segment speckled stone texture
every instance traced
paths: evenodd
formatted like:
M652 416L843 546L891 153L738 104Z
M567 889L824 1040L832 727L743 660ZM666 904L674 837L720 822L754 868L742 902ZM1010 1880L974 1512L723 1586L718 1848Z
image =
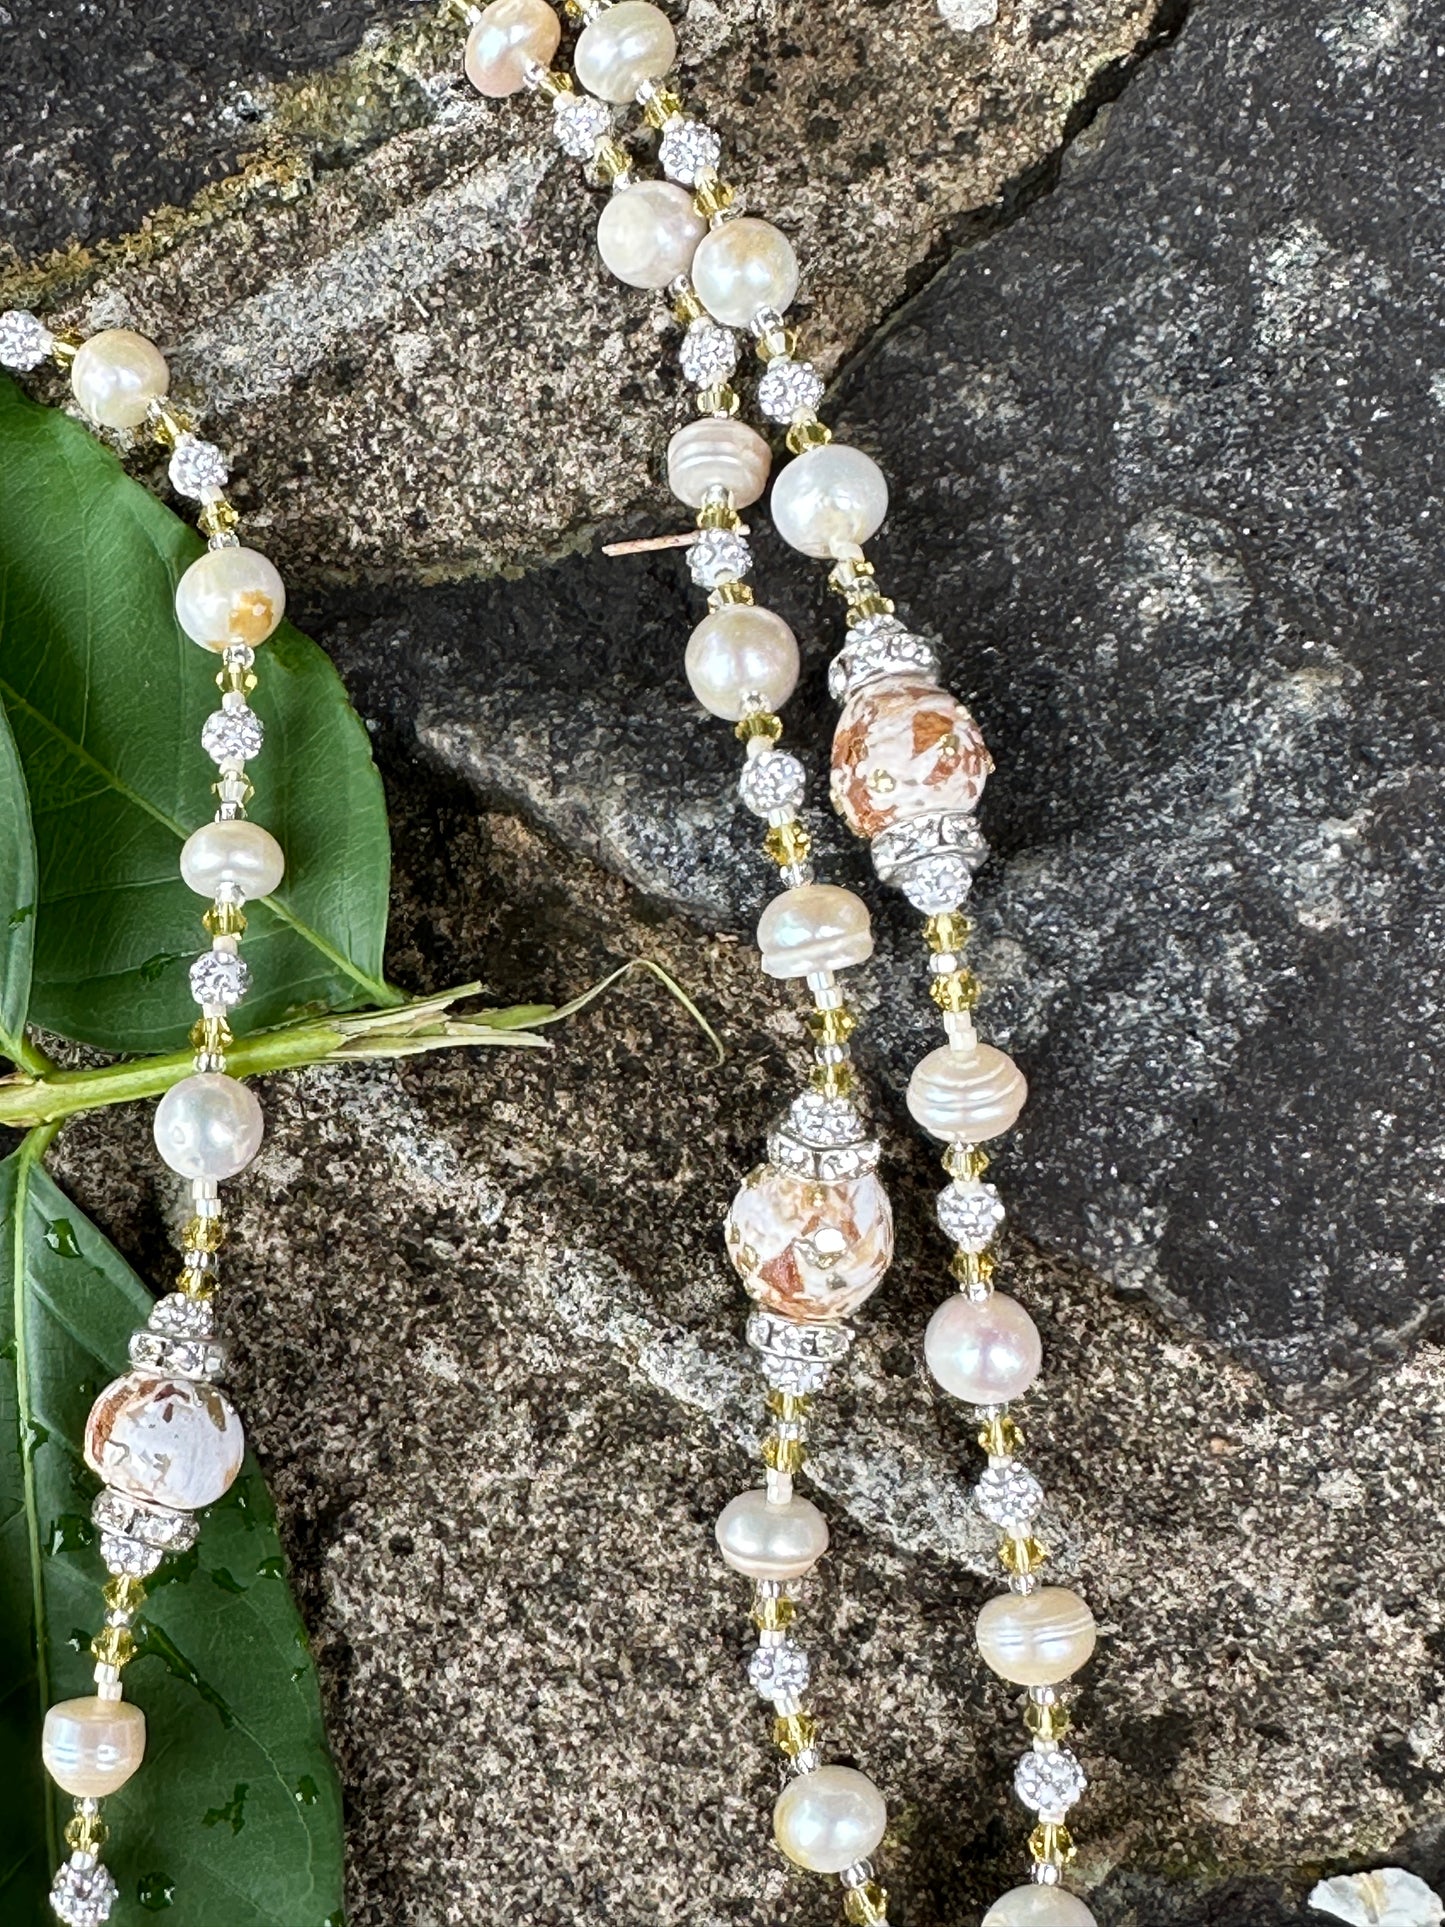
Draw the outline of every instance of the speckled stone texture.
M1287 1927L1320 1873L1392 1860L1440 1882L1445 1793L1438 1474L1445 1389L1438 1325L1439 719L1439 51L1426 7L1384 0L1274 10L1216 0L1126 77L1104 69L1143 32L1137 9L1010 8L974 43L899 0L885 9L694 12L699 93L811 250L816 333L832 366L964 231L1020 216L953 261L842 374L832 417L885 462L896 492L879 564L978 712L996 759L978 909L987 1034L1018 1052L1035 1096L996 1172L1014 1209L1005 1275L1044 1328L1047 1376L1024 1413L1056 1571L1085 1585L1103 1635L1079 1700L1079 1879L1104 1927ZM567 994L634 954L665 961L724 1029L724 1065L659 989L634 982L569 1026L550 1054L438 1059L269 1080L267 1149L237 1198L237 1391L274 1482L321 1661L350 1808L354 1927L470 1927L472 1923L826 1927L837 1894L788 1871L767 1840L777 1776L764 1710L745 1684L745 1588L712 1556L711 1520L754 1473L759 1410L719 1216L806 1054L796 1003L759 980L746 940L766 879L730 787L737 746L686 702L679 657L694 611L678 561L571 557L505 582L485 576L498 558L590 547L593 526L673 527L654 475L669 407L646 304L595 286L582 203L530 132L516 141L446 87L424 24L395 22L415 74L348 118L297 17L269 43L272 158L198 212L212 134L160 136L151 186L190 210L124 261L102 247L132 221L93 146L90 255L36 270L35 251L67 237L62 199L25 201L25 275L172 329L198 379L203 342L300 341L296 313L325 320L317 362L204 363L306 625L331 647L376 729L398 844L392 974L420 990L481 976L498 1000ZM996 1588L992 1534L971 1511L972 1429L923 1379L917 1337L947 1285L930 1205L938 1167L904 1124L901 1085L924 1040L916 940L894 907L860 988L899 1227L899 1260L819 1421L814 1467L835 1540L802 1614L828 1750L876 1774L892 1807L883 1859L895 1927L967 1927L1021 1871L1028 1818L1007 1790L1021 1734L1011 1697L974 1658L972 1614ZM138 1114L74 1126L55 1160L82 1203L158 1274L182 1208ZM756 522L764 592L804 637L809 674L788 718L821 790L833 605ZM440 208L413 309L327 316L350 237L406 241ZM1128 79L1119 101L1073 139L1058 186L1022 211L1082 104ZM857 849L818 819L829 872L883 902ZM838 210L848 177L884 241L860 253Z

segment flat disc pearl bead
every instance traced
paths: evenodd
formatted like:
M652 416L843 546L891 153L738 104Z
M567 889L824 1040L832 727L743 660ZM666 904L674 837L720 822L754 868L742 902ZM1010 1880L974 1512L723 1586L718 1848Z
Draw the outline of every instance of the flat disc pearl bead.
M657 291L688 272L698 241L707 227L694 208L691 195L682 187L668 181L645 180L613 195L603 209L598 221L597 242L602 261L613 275L629 286Z
M224 1179L235 1176L255 1158L264 1137L264 1117L255 1094L243 1083L220 1072L201 1072L181 1080L163 1095L156 1109L153 1128L156 1145L165 1163L183 1177Z
M794 691L798 680L800 661L798 645L791 629L778 615L753 604L726 605L707 616L691 633L684 660L689 684L700 703L715 716L735 723L761 702L763 708L776 711Z
M867 906L853 893L835 885L800 885L777 895L764 909L756 932L765 974L787 980L829 970L840 970L867 960L874 948Z
M169 387L168 365L153 343L129 329L112 329L93 335L76 351L69 376L76 401L87 416L101 426L120 429L136 428L144 421L151 401L165 397Z
M547 68L560 42L561 23L557 13L545 0L492 0L469 32L463 64L468 78L482 95L497 99L517 93L525 86L524 65L531 60Z
M271 562L261 553L243 546L227 547L205 553L184 572L177 586L175 604L177 619L187 636L204 647L218 651L233 645L258 646L271 636L283 618L286 597L282 578Z
M875 1852L887 1828L887 1809L882 1795L868 1776L846 1766L826 1765L794 1779L784 1790L774 1807L774 1833L778 1846L796 1865L816 1873L837 1874Z
M725 1507L716 1524L716 1538L723 1560L734 1570L753 1579L779 1581L801 1577L812 1569L827 1550L830 1534L823 1514L807 1499L795 1496L779 1504L769 1503L765 1489L755 1489L741 1494Z
M43 1725L42 1750L44 1764L54 1783L72 1797L99 1799L115 1792L131 1778L143 1761L146 1741L146 1719L140 1708L128 1702L86 1697L61 1702L48 1708Z
M645 81L664 77L672 66L676 55L676 37L668 17L646 0L619 0L585 28L576 45L573 64L578 79L586 90L609 103L631 102Z
M771 465L771 452L765 440L747 424L732 419L706 418L685 425L672 436L667 451L667 481L674 495L690 507L700 508L708 489L719 486L730 491L739 510L759 501L766 487Z
M961 1293L946 1301L934 1314L925 1332L924 1347L927 1367L944 1390L976 1406L1004 1404L1023 1396L1036 1379L1042 1366L1042 1344L1038 1330L1025 1308L1008 1294L993 1292L981 1300L974 1300Z
M770 505L775 527L784 540L804 554L821 559L832 559L842 546L863 544L875 533L886 517L889 499L886 479L876 463L860 450L844 444L832 443L804 451L781 471L774 484Z
M211 1384L164 1377L136 1370L114 1381L96 1399L87 1424L84 1449L87 1464L104 1482L131 1497L183 1511L198 1511L224 1496L240 1472L244 1456L244 1434L239 1417L221 1389Z
M180 866L183 881L199 895L214 898L224 885L238 891L245 901L269 896L280 886L285 870L284 854L275 838L263 826L239 818L206 823L192 833L182 848Z
M799 277L797 258L787 237L769 222L746 216L725 222L709 232L696 249L691 275L696 295L713 318L725 326L744 329L760 309L786 310L796 294Z
M984 1916L981 1927L1098 1927L1091 1910L1074 1895L1059 1887L1031 1884L1014 1889L1003 1895Z
M1092 1655L1096 1642L1096 1626L1091 1610L1080 1596L1066 1588L1045 1587L1028 1594L1005 1593L987 1602L978 1615L976 1641L986 1664L1003 1679L1020 1686L1058 1685L1079 1670Z
M1010 1057L990 1045L976 1044L969 1050L942 1046L929 1053L915 1066L905 1096L910 1114L930 1134L943 1141L979 1143L1002 1135L1014 1126L1028 1096L1027 1082Z

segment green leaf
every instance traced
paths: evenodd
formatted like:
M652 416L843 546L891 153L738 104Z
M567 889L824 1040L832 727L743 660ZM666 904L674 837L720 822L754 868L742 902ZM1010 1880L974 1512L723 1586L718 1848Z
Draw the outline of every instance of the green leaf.
M174 583L203 548L198 536L123 472L113 454L61 411L34 406L10 381L0 380L0 688L28 782L41 875L29 1017L70 1037L115 1050L156 1050L181 1045L193 1017L187 966L206 941L199 920L203 904L180 882L176 857L186 835L214 812L214 768L199 745L202 722L217 702L216 660L183 636L173 616ZM390 857L383 798L364 729L324 653L285 623L259 654L255 707L268 736L255 768L255 818L274 832L287 854L287 879L277 898L248 907L246 954L254 979L238 1028L273 1026L300 1009L397 1001L381 977Z
M168 1927L336 1927L341 1918L342 1838L339 1792L323 1736L317 1685L262 1479L250 1458L232 1494L204 1516L198 1548L155 1574L144 1613L142 1651L126 1672L127 1691L148 1715L148 1752L144 1768L104 1807L112 1838L104 1854L122 1890L116 1920L137 1921L164 1906ZM0 1168L0 1217L6 1255L0 1293L0 1774L0 1917L8 1927L55 1927L45 1899L70 1802L52 1798L38 1759L44 1705L93 1691L87 1642L100 1623L102 1570L88 1516L96 1484L77 1451L93 1395L125 1364L128 1333L147 1316L152 1298L118 1253L45 1174L39 1158L48 1134L35 1132Z
M0 1053L20 1067L41 1068L31 1057L24 1033L31 981L37 889L37 860L25 780L4 708L0 703Z

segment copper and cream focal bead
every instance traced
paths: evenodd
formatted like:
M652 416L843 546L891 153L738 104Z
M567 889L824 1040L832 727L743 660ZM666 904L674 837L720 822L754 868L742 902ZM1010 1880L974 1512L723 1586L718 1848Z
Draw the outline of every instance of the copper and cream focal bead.
M167 1091L157 1105L153 1128L155 1143L164 1162L182 1177L222 1179L235 1176L249 1165L259 1151L264 1135L264 1118L259 1102L247 1085L220 1072L199 1072L181 1080Z
M794 979L825 971L838 971L866 961L874 947L868 908L854 893L835 885L807 884L790 888L772 899L763 911L756 933L764 973L779 979Z
M189 888L205 898L227 893L246 901L267 897L279 888L285 869L284 855L277 840L260 825L241 818L216 820L198 827L182 847L180 865L182 877Z
M1027 1594L1004 1593L987 1602L979 1613L976 1632L978 1648L986 1664L1003 1679L1023 1687L1058 1685L1072 1676L1087 1662L1096 1647L1096 1622L1086 1602L1073 1591L1059 1587L1043 1587Z
M1003 1405L1022 1396L1036 1380L1042 1365L1042 1341L1032 1318L1018 1301L1002 1292L992 1292L978 1300L960 1293L947 1300L931 1317L924 1339L925 1359L930 1372L946 1392L979 1406Z
M730 492L735 508L746 508L760 499L767 485L772 454L766 441L749 425L733 419L707 417L685 425L672 436L667 450L667 479L672 493L691 508L700 508L709 491L720 487Z
M658 290L687 273L699 240L706 231L706 223L696 212L691 195L683 187L667 181L643 180L613 195L604 207L598 221L597 246L605 267L624 284L641 289Z
M497 99L519 92L526 84L525 73L530 62L547 68L560 43L561 21L548 0L492 0L469 31L463 64L468 78L482 95Z
M240 1472L245 1453L242 1423L224 1393L216 1385L136 1370L117 1378L96 1399L87 1424L84 1449L87 1464L106 1484L132 1498L186 1512L201 1510L224 1496Z
M60 1702L48 1708L43 1725L42 1754L47 1773L61 1790L76 1798L99 1799L120 1790L143 1763L146 1741L146 1720L141 1708L124 1701L85 1697Z
M969 1048L939 1047L920 1060L910 1078L905 1101L912 1116L931 1136L946 1142L981 1143L1005 1134L1016 1123L1027 1097L1027 1082L1012 1059L994 1047L977 1042Z
M714 716L734 723L760 708L776 711L792 695L798 680L800 661L798 645L791 629L777 614L753 604L731 604L713 611L694 629L687 645L685 664L688 681L697 700Z
M184 572L177 586L175 604L177 620L186 634L202 646L217 652L231 646L259 646L273 634L283 618L286 597L281 575L263 554L244 546L225 546L203 554Z
M134 429L145 421L151 402L161 400L169 390L169 371L164 358L150 340L128 329L111 329L94 334L79 347L71 364L70 377L74 397L85 414L98 425L115 429Z
M578 80L587 91L603 100L615 103L631 102L644 82L664 78L676 57L676 36L668 17L648 0L620 0L603 11L585 28L575 47L574 66Z
M761 309L786 310L796 295L799 277L797 258L788 237L770 223L754 217L745 216L722 222L699 243L692 265L692 283L698 298L714 320L729 328L745 328Z
M777 1800L774 1810L774 1833L777 1844L788 1858L803 1869L825 1874L839 1874L874 1853L887 1827L887 1808L881 1792L865 1774L846 1766L826 1765L793 1779Z
M847 698L833 740L830 786L832 805L854 833L867 839L921 815L941 811L969 812L975 809L994 766L978 726L965 706L937 684L914 677L899 677L866 684Z
M877 464L860 450L838 442L805 450L780 472L771 495L771 513L779 536L802 553L818 559L832 559L846 546L863 544L879 529L887 514L889 496L886 479Z
M984 1916L981 1927L1097 1927L1096 1918L1090 1909L1074 1895L1057 1886L1031 1884L1011 1890L1000 1898Z
M784 1502L770 1502L765 1489L753 1489L738 1496L725 1507L716 1524L716 1538L722 1558L734 1570L754 1580L784 1581L805 1576L828 1550L829 1530L822 1512L807 1499L795 1495Z
M749 1175L733 1199L725 1223L725 1247L750 1296L771 1311L800 1322L831 1322L850 1316L878 1287L892 1260L894 1236L891 1208L885 1189L873 1172L829 1184L801 1177L774 1165L761 1165Z

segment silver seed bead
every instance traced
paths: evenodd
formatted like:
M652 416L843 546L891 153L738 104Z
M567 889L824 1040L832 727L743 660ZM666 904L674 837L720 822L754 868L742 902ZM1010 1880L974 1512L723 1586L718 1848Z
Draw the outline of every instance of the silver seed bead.
M685 186L694 187L703 170L715 169L721 157L722 145L719 133L700 121L681 117L666 128L659 147L659 161L665 174L671 179Z
M800 761L788 751L771 749L750 757L744 765L739 778L739 793L746 807L757 816L766 817L776 811L796 810L803 801L806 784L806 773Z
M745 537L734 531L723 529L704 529L687 550L690 573L694 582L703 589L712 590L724 582L738 580L746 576L753 564L750 547Z
M992 1242L1007 1215L998 1189L991 1184L958 1181L950 1184L938 1195L937 1216L941 1227L953 1242L965 1251L980 1252Z
M1020 1801L1031 1810L1043 1814L1062 1817L1079 1799L1089 1785L1078 1758L1068 1748L1056 1747L1043 1752L1031 1751L1021 1756L1015 1775L1015 1790Z
M0 364L27 373L41 364L50 353L54 340L52 332L32 313L22 310L10 310L0 313Z
M789 423L799 412L814 409L824 394L826 384L811 363L791 360L785 357L773 357L758 382L757 391L758 406L766 417L779 423Z
M725 382L735 369L738 357L737 343L732 331L706 319L699 319L689 325L679 349L679 360L685 377L695 386L704 388Z
M202 500L224 489L229 479L228 465L221 449L215 444L184 432L178 437L168 465L168 473L172 486L178 494L193 499Z
M585 162L592 159L599 142L611 132L613 121L612 113L607 104L591 96L562 94L555 99L553 107L553 130L555 139L564 152L572 158Z
M232 1008L245 997L250 981L249 967L241 956L225 950L213 950L198 957L191 967L189 977L192 997L197 1004Z
M1044 1502L1043 1489L1036 1477L1023 1466L1011 1461L985 1469L974 1488L975 1500L982 1515L999 1528L1012 1532L1022 1531L1028 1528L1041 1510Z
M102 1927L109 1919L118 1895L116 1882L108 1869L88 1855L77 1853L57 1871L50 1892L50 1904L57 1918L68 1927Z
M259 755L264 743L264 730L261 721L251 709L242 702L235 707L224 707L208 716L202 730L201 742L205 751L218 766L242 764Z

